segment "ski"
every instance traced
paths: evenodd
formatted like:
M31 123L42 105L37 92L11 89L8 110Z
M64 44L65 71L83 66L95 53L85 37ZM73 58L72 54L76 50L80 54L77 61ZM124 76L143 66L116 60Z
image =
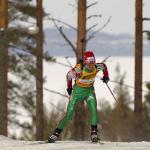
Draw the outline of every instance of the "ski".
M99 140L100 141L94 142L90 142L93 144L99 144L103 145L105 143L103 142Z

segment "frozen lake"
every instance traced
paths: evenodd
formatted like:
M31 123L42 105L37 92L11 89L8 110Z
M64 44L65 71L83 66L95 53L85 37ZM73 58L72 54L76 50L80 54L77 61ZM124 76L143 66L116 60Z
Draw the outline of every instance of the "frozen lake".
M63 66L57 63L44 63L44 77L45 75L47 81L44 86L44 88L45 88L59 92L63 94L67 95L66 88L66 74L69 70L71 68ZM110 80L114 80L116 75L115 72L116 65L119 64L122 75L125 71L126 73L126 77L124 83L133 87L134 87L134 57L110 57L106 62L109 72ZM109 92L105 84L101 83L103 82L98 79L100 78L96 78L95 83L95 87L98 103L104 98L112 104L114 103L114 99L113 98ZM68 102L67 98L61 96L44 90L44 102L49 103L51 106L50 102L56 105L59 101L60 100L66 103ZM143 60L143 89L146 90L145 87L145 82L149 82L150 80L150 69L148 69L150 64L150 57L144 57ZM67 61L64 57L56 57L56 60L64 64L69 65ZM75 58L68 58L69 62L74 66L76 61L75 62ZM109 84L110 87L113 91L113 89L116 84L116 83L110 81ZM133 100L134 88L129 88L130 94ZM104 58L105 57L96 57L96 62L101 62ZM99 75L97 76L102 76L102 72L97 74ZM142 93L145 94L145 91Z

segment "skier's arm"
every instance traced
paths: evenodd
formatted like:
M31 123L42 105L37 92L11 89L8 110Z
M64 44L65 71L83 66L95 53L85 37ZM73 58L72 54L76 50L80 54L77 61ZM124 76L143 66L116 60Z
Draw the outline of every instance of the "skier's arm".
M109 75L107 67L105 63L98 63L96 64L98 71L102 70L103 72L103 79L102 77L103 82L107 83L109 80Z
M75 79L81 75L81 68L79 64L78 64L68 72L66 76L67 84L67 91L69 95L71 95L72 89L72 79L74 78Z
M72 88L72 84L73 74L72 69L67 73L66 77L67 83L67 88Z

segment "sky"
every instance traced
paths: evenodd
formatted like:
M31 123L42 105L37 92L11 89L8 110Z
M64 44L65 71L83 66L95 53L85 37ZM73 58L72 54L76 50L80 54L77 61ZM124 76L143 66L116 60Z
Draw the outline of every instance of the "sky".
M103 26L103 24L107 22L108 18L111 17L109 24L101 31L115 34L126 33L133 35L134 35L135 27L135 0L88 0L88 4L98 1L98 4L92 7L87 11L87 15L96 14L101 14L102 16L101 18L96 20L96 19L91 20L88 24L89 26L93 24L94 21L98 23L99 23L99 27ZM46 12L51 13L54 17L64 21L65 22L71 25L76 26L76 22L77 18L76 15L75 0L43 0L43 7L45 8ZM149 12L150 4L150 0L143 0L143 17L150 17ZM144 29L150 29L150 23L149 21L145 21L143 25L144 25ZM45 27L53 27L52 23L45 21L44 24Z

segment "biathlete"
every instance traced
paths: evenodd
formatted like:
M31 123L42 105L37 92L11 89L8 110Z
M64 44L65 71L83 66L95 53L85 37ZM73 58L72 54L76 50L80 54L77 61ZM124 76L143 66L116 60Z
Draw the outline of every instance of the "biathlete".
M70 100L67 107L67 111L65 116L59 123L57 127L52 134L50 134L47 141L50 143L54 143L58 138L60 134L68 123L72 118L74 112L77 104L81 101L86 101L88 107L90 111L90 116L91 116L90 120L91 126L91 141L93 142L97 142L100 140L98 136L98 132L97 125L98 121L97 116L97 102L95 94L94 85L95 78L97 73L100 71L104 72L103 73L103 77L102 79L104 83L107 83L109 80L109 76L106 64L102 63L96 63L95 58L95 57L92 51L87 51L84 53L83 60L83 64L76 64L74 68L73 68L68 72L66 76L67 82L67 91L70 97ZM72 88L72 79L76 80Z

